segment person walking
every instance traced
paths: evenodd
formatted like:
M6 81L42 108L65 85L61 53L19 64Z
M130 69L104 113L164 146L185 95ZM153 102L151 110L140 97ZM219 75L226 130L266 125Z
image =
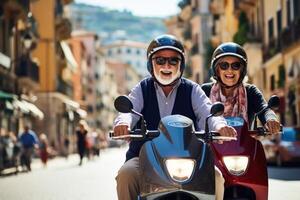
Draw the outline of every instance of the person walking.
M80 159L79 165L82 165L83 158L86 153L87 140L86 136L87 138L87 133L88 133L85 127L85 123L84 122L80 122L79 125L78 129L76 130L77 142L77 149Z
M46 134L42 133L41 133L39 137L40 139L39 146L40 158L45 168L47 165L47 163L49 155L49 149L48 140Z
M30 129L28 125L27 124L24 128L24 132L21 135L19 140L22 146L21 160L21 164L24 170L31 171L31 162L33 154L35 149L38 149L38 145L39 141L37 136L35 132L34 131Z

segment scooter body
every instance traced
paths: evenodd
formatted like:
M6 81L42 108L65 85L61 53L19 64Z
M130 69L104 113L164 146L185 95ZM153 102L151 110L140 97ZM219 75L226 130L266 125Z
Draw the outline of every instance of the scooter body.
M226 119L229 125L233 126L237 132L237 140L227 142L221 145L215 143L211 145L215 154L215 161L216 165L221 171L225 179L225 188L224 199L245 199L268 200L268 183L267 164L263 148L261 142L252 136L257 134L257 131L248 131L248 126L242 118L236 117L230 117Z
M172 115L162 119L159 125L159 136L145 143L141 149L139 157L141 174L143 185L140 199L215 199L215 186L214 157L210 145L198 139L194 133L193 123L190 119L180 115ZM191 173L189 177L176 177L176 174L172 174L168 168L167 164L168 160L173 160L175 159L189 160L192 166L193 165ZM169 166L170 168L175 166Z
M224 139L231 140L236 138L220 136L217 132L209 131L208 124L208 119L212 117L222 115L224 111L224 106L220 102L212 105L210 115L205 119L205 132L195 132L192 120L182 115L173 115L167 116L161 119L157 130L147 130L146 124L143 115L133 110L133 105L127 96L120 96L115 101L115 107L119 112L128 113L132 113L141 117L141 129L137 129L129 132L129 134L121 135L114 135L114 131L109 133L113 139L128 139L142 141L146 140L141 149L139 155L141 182L139 200L175 200L179 199L190 200L215 200L215 178L214 155L210 144L215 140L222 140Z

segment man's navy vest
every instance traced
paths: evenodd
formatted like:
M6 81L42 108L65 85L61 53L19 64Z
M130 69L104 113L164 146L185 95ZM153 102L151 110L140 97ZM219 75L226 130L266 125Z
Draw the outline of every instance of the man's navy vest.
M144 101L144 105L141 113L142 113L147 124L147 130L157 130L160 120L161 119L157 100L156 91L154 86L154 82L153 78L148 78L141 81L141 85L143 96ZM181 83L178 88L174 105L171 115L178 114L185 116L193 120L196 131L197 129L196 117L194 113L191 101L191 96L193 87L193 83L186 79L182 78ZM146 141L131 141L129 145L129 149L126 154L126 161L134 157L139 157L139 152L142 146ZM136 127L136 128L140 128L140 121Z

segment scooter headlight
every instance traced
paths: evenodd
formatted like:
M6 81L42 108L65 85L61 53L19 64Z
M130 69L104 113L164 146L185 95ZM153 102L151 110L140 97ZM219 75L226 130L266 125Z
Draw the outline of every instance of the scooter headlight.
M166 167L171 178L176 181L179 182L183 182L188 180L191 176L194 170L195 165L195 161L192 159L166 159L165 162Z
M228 171L233 175L239 176L245 173L246 170L248 165L249 159L247 156L225 156L224 155L223 160Z

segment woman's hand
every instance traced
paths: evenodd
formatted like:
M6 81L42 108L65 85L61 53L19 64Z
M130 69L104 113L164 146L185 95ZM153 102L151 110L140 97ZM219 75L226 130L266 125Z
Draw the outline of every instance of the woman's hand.
M217 129L216 131L222 136L232 137L236 137L237 136L237 132L236 131L233 127L227 125L223 125L225 126L222 126L218 128Z
M276 120L272 119L274 120L268 120L265 125L265 127L270 133L271 134L278 134L280 131L280 123Z

